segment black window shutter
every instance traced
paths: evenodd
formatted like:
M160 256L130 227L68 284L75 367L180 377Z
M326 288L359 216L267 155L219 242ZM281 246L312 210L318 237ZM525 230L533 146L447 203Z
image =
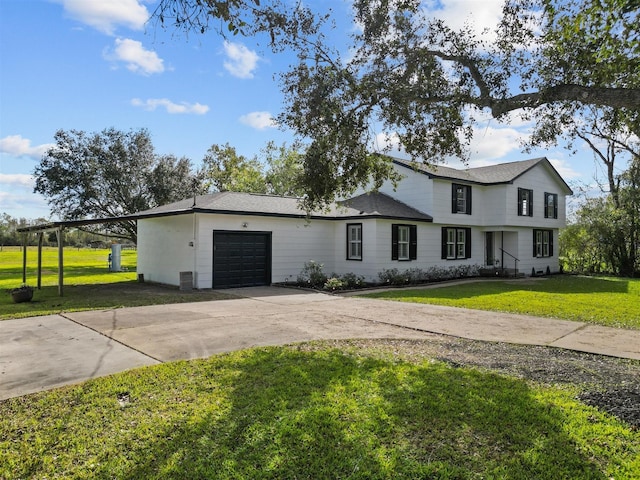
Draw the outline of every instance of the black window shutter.
M533 217L533 190L529 190L529 198L528 213L530 217Z
M544 218L550 218L548 212L549 197L552 194L546 193L544 195L544 209L543 207L544 213Z
M392 260L397 260L398 258L398 225L394 224L392 226Z
M537 255L537 246L536 244L537 230L534 229L533 232L533 257L536 257Z
M441 244L442 242L441 251L441 258L443 259L447 259L447 227L442 227L441 236Z
M417 258L417 227L416 225L412 225L408 228L410 228L410 235L409 254L410 260L416 260Z
M522 204L523 196L522 189L519 188L518 190L517 201L517 212L518 216L522 216Z
M558 195L556 194L554 194L554 216L553 218L557 219L558 217Z
M455 184L452 184L452 213L457 213L457 184L453 183Z
M471 258L471 228L465 228L465 258Z
M553 234L553 230L550 230L549 233L549 255L552 256L553 256L553 246L554 248L553 241L554 243Z
M469 215L473 214L472 213L472 190L471 186L467 186L467 194L466 213Z

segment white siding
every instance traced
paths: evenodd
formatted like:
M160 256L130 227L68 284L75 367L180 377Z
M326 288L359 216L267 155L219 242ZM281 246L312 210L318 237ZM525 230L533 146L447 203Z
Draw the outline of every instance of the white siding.
M565 214L566 200L564 193L564 189L546 170L541 163L535 168L527 172L515 180L514 183L508 186L507 197L505 204L506 210L506 220L504 224L518 226L527 226L539 228L561 228L565 226L566 218ZM521 188L533 190L533 216L518 216L518 188ZM558 195L558 219L544 218L544 201L545 193L554 193Z
M144 280L172 285L180 285L180 271L194 271L195 249L188 244L194 241L194 224L193 215L176 216L138 220L138 257L137 272L144 275Z
M414 171L410 169L394 165L394 169L404 177L399 183L397 188L394 192L393 185L389 182L385 182L379 191L392 197L425 213L432 215L433 205L433 181L425 174Z
M270 232L272 247L272 282L295 281L306 261L313 260L323 264L326 273L334 269L334 223L325 220L308 222L304 219L269 217L246 215L198 214L198 221L197 265L198 279L198 288L211 288L213 283L213 230L248 232Z

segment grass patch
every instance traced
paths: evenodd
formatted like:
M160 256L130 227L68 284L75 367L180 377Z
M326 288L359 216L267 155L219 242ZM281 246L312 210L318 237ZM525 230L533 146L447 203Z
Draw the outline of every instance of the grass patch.
M0 478L235 478L356 478L360 479L407 478L462 479L480 478L539 479L628 479L640 477L640 434L612 417L574 400L575 391L531 385L519 380L471 368L455 368L438 362L398 360L364 351L344 351L323 347L309 351L295 346L252 349L195 361L170 363L127 372L69 387L0 402Z
M403 289L372 293L363 295L367 297L409 302L434 304L475 309L524 314L593 323L608 326L640 329L640 280L613 278L570 276L561 275L532 280L502 281L494 280L483 282L465 283L435 288L411 289Z
M109 272L107 260L110 250L65 248L64 255L64 297L58 296L57 248L43 248L43 262L42 289L35 291L33 301L17 304L13 303L11 296L4 291L20 286L22 282L22 252L19 247L4 247L0 254L0 320L61 313L67 311L97 310L146 305L191 302L222 299L235 297L229 294L209 290L188 292L180 292L179 288L146 283L138 283L136 271L137 254L136 250L122 250L121 266L127 271L119 272ZM35 287L37 283L37 249L32 247L27 250L27 283Z

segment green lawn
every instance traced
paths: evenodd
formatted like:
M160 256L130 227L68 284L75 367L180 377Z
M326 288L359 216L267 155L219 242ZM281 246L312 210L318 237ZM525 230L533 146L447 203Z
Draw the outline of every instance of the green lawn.
M190 362L176 362L127 372L73 386L0 402L0 479L34 478L185 479L291 479L295 478L412 479L634 479L640 478L640 432L574 399L576 390L537 386L516 379L470 368L458 368L435 361L402 360L392 351L382 354L355 347L339 350L319 345L310 350L299 346L252 349Z
M505 280L493 280L444 286L437 288L400 289L366 294L367 297L409 302L426 303L485 310L507 312L565 319L599 324L609 326L640 329L640 279L626 279L561 275L537 279Z
M4 247L0 253L0 320L58 313L66 311L75 311L185 302L229 298L233 296L223 292L205 291L181 292L177 288L138 283L136 271L137 252L133 250L123 250L121 266L128 271L118 272L109 272L107 260L110 250L64 248L64 297L59 297L58 292L57 248L43 248L43 266L42 289L35 291L33 301L15 304L10 296L6 291L22 285L22 253L19 247ZM27 284L35 287L37 283L37 249L32 247L27 250Z

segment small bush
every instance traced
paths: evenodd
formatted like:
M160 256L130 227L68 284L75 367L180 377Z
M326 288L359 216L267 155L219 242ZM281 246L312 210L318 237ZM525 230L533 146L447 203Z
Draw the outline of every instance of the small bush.
M324 289L334 291L343 289L345 285L343 281L341 279L334 277L330 277L332 278L328 278L324 285Z
M305 263L303 268L297 279L298 283L307 285L314 288L322 288L327 280L327 276L323 273L323 264L311 260Z

